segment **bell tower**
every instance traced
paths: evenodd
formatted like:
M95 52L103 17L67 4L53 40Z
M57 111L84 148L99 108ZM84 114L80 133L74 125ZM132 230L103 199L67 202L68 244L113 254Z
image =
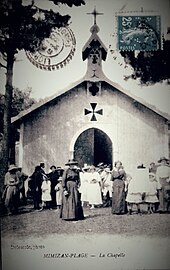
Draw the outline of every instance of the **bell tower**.
M86 13L89 15L94 15L94 22L93 26L90 29L91 35L89 39L84 46L82 50L82 57L83 61L87 59L87 69L85 77L88 80L94 82L100 81L101 79L105 77L105 76L102 69L102 61L106 60L107 53L107 49L101 40L98 35L98 33L100 30L97 24L96 23L96 17L97 15L101 15L104 13L98 13L94 7L94 11L91 13Z

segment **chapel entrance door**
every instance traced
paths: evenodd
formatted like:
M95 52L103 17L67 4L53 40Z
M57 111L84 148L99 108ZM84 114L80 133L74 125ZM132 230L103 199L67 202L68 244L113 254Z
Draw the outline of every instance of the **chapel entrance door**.
M112 144L111 140L106 133L99 129L95 128L89 128L80 134L75 143L74 148L74 157L78 162L80 167L83 167L86 162L89 165L98 165L101 161L105 164L111 164L112 166Z

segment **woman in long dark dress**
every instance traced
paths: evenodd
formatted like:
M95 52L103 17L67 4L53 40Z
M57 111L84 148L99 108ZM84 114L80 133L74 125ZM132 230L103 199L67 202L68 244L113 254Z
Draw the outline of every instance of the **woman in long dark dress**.
M63 174L62 181L63 192L61 209L61 213L60 217L64 220L80 220L84 219L84 216L82 207L80 199L80 194L78 190L79 184L80 186L80 181L79 172L77 168L78 163L77 162L73 160L69 160L66 166L70 166L65 170Z
M113 169L112 174L113 188L112 205L112 214L124 214L125 212L125 185L124 181L126 176L126 174L122 166L122 164L120 161L116 161L118 162L115 162L115 166Z

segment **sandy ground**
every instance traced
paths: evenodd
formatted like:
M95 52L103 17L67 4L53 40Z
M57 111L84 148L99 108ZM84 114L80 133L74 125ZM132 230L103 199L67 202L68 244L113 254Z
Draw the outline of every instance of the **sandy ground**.
M2 217L1 225L2 237L8 237L19 239L23 239L23 237L29 237L30 235L36 237L45 237L52 234L77 234L81 233L84 234L91 235L95 233L102 234L104 233L114 235L136 236L141 235L145 236L154 237L166 237L170 236L170 214L159 214L157 213L149 215L144 213L142 216L134 214L130 216L126 215L111 215L111 208L98 208L91 210L88 208L84 208L84 214L86 218L84 220L76 222L64 221L60 218L60 210L45 210L40 212L32 210L32 206L28 206L23 209L22 208L19 215L6 216Z
M170 214L154 214L150 215L144 214L141 216L135 214L131 216L116 216L111 214L111 208L100 208L92 210L84 207L85 220L76 222L68 222L64 221L59 218L59 211L49 210L45 210L41 212L33 211L28 207L22 210L20 214L15 216L4 216L1 220L1 234L3 270L18 270L23 269L28 270L32 269L51 270L74 270L79 269L83 270L90 269L106 270L121 269L170 269L170 262L169 257L170 243L169 239L170 233Z

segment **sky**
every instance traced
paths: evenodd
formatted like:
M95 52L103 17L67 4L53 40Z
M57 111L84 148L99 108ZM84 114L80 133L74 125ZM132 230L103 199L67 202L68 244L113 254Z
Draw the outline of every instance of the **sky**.
M149 86L141 86L139 81L133 80L131 79L127 81L124 80L124 76L132 73L131 67L124 69L124 60L120 55L117 49L116 26L117 26L116 15L121 15L121 11L125 14L131 13L131 15L141 13L142 8L144 14L161 15L161 26L162 32L166 37L167 28L170 24L170 0L130 0L126 1L120 0L85 0L86 4L85 6L75 7L70 8L65 5L56 6L51 2L47 0L35 0L36 6L41 8L52 9L59 12L63 15L67 14L71 15L70 27L74 34L76 41L76 51L71 61L64 67L58 70L52 71L43 71L34 66L28 59L24 51L19 52L16 56L16 61L14 67L13 85L24 91L28 86L32 88L31 96L39 100L53 95L62 89L79 80L85 75L87 67L87 61L82 61L82 49L89 38L91 34L90 29L94 21L93 15L86 15L93 11L95 6L97 11L103 13L103 15L97 16L97 24L100 29L98 35L108 49L108 52L106 60L103 64L103 71L108 78L122 87L127 90L142 98L151 104L156 106L162 111L170 114L170 108L169 104L170 98L170 86L167 82L159 83ZM1 91L5 91L5 71L1 68L0 71ZM24 0L24 4L29 4L31 0ZM110 49L114 50L114 54L111 53Z

